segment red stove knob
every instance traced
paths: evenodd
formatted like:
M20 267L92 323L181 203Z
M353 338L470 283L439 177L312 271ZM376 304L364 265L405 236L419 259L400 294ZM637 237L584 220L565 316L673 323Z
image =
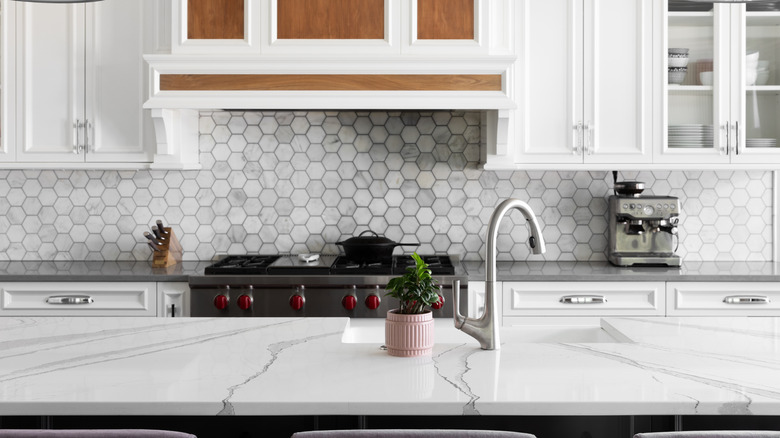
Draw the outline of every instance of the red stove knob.
M251 308L253 299L248 295L240 295L238 299L238 307L243 310L248 310Z
M303 308L305 301L304 297L300 295L293 295L290 299L289 303L290 303L291 308L296 311L300 311Z
M380 306L381 300L379 296L372 294L366 298L365 303L368 308L372 310L375 310Z
M229 300L227 296L222 294L218 294L214 299L214 305L217 309L221 310L225 310L228 306Z
M348 295L343 297L341 302L343 307L347 310L351 311L352 310L356 307L357 300L355 296L351 295Z
M434 310L438 310L442 308L444 305L444 297L441 295L439 295L439 297L438 301L432 304L431 306Z

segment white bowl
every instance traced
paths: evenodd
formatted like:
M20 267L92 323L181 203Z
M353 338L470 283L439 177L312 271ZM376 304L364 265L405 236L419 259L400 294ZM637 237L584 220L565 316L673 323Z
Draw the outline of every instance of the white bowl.
M670 68L668 72L668 84L678 85L682 83L684 80L687 72L687 68Z
M759 60L759 52L757 51L753 52L746 55L746 66L749 68L757 68Z
M712 85L713 83L713 73L712 71L708 71L706 72L700 72L699 77L700 83L703 85Z
M767 70L760 70L757 75L756 80L756 85L765 85L768 83L769 75L769 71Z
M747 68L746 71L746 85L748 86L755 85L757 79L758 73L758 71L754 68Z

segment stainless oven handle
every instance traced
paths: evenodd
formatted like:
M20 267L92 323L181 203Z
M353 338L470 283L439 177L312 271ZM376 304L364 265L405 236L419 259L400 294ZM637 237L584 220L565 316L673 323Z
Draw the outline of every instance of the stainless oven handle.
M94 302L93 298L89 296L83 295L72 295L68 296L51 296L46 298L45 302L49 304L64 305L77 305L90 304Z

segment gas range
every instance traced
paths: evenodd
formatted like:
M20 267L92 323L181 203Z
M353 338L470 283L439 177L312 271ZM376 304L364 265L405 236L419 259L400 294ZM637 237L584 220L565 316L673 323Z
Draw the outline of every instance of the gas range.
M350 260L343 256L322 256L314 262L303 262L295 256L265 255L238 255L226 257L206 268L203 276L190 277L191 301L191 315L203 317L295 317L311 316L326 317L332 316L365 318L376 317L384 318L388 311L397 307L397 300L386 296L385 286L390 279L404 273L406 268L415 265L410 255L395 256L385 262L368 264ZM467 278L458 260L448 255L422 255L440 286L441 305L433 310L434 316L451 318L453 314L452 294L454 289L460 295L464 313L467 300Z

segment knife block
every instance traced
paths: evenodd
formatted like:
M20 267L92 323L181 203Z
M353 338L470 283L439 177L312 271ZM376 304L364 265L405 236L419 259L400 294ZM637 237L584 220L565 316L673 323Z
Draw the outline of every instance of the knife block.
M154 251L152 264L154 268L163 268L171 266L182 261L182 257L183 249L174 233L170 227L167 227L163 229L170 236L165 243L163 243L160 251Z

